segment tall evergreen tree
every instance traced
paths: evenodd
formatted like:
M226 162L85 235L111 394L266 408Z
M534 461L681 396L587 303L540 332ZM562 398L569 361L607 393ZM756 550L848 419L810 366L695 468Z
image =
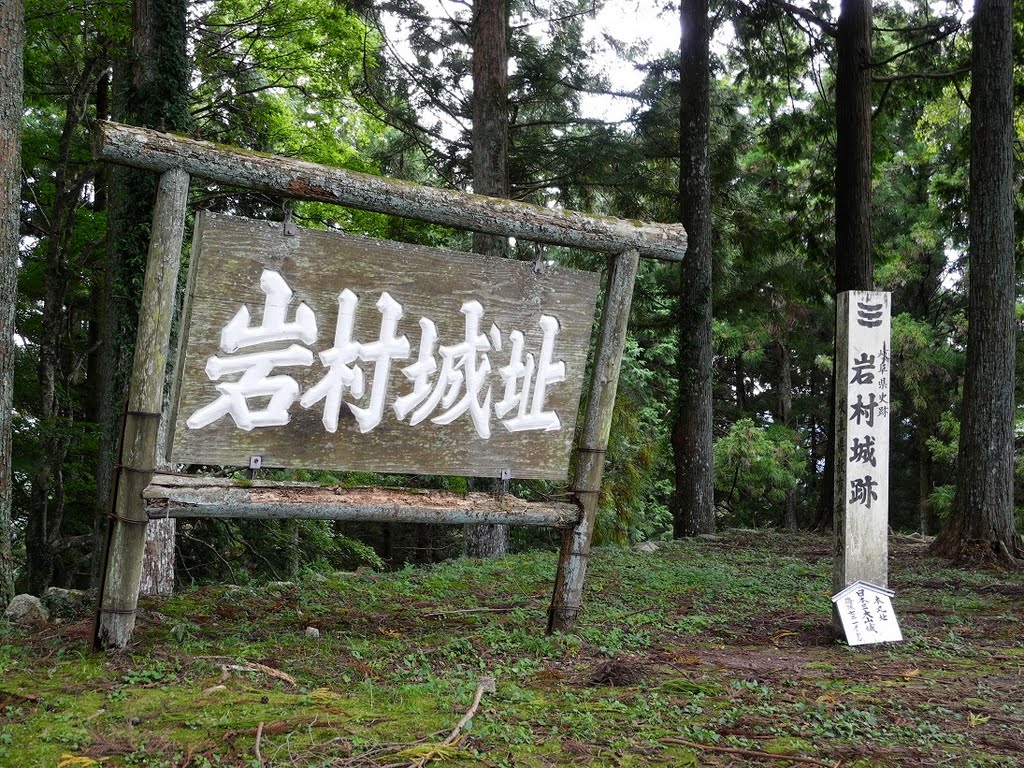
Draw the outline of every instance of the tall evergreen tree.
M871 0L842 0L837 27L835 224L836 294L853 290L873 290L873 269L871 227ZM824 476L819 507L819 523L829 525L834 505L835 447L832 439L826 442ZM835 400L835 371L833 371L830 398L833 413L839 405Z
M958 123L968 126L966 108L955 95L961 81L966 84L970 51L959 35L966 28L954 17L933 18L929 10L879 6L875 8L872 50L876 100L872 154L874 167L872 237L875 247L875 281L879 289L891 291L893 313L892 348L890 518L892 528L912 527L923 534L937 534L938 509L932 495L947 473L933 459L930 446L942 437L943 413L951 412L958 395L955 383L962 374L962 342L957 319L964 306L961 293L947 280L947 250L960 247L961 237L950 230L947 222L956 217L955 207L936 198L932 189L944 174L929 137L932 130L923 116L948 102L942 95L948 88L954 113L943 116L944 143L952 155L960 143L966 152L967 140L961 140ZM966 166L962 173L966 188Z
M837 28L836 125L836 292L873 290L873 269L871 227L871 189L872 167L871 132L871 33L872 17L871 0L842 0Z
M715 528L712 443L712 299L709 120L710 104L710 24L707 0L683 0L680 4L681 37L680 52L680 159L679 204L680 219L688 234L688 249L679 276L678 315L677 397L672 436L675 465L675 507L673 511L675 536L689 536L713 532Z
M1013 483L1014 451L1015 312L1013 120L1013 47L1012 0L977 0L972 26L971 109L968 342L957 467L957 486L950 518L935 544L936 551L949 556L1016 559L1024 550L1015 526Z
M508 9L507 0L474 0L472 23L472 146L473 190L478 194L507 198L509 192L508 166L509 128L508 91ZM483 524L464 527L464 553L471 557L495 557L507 554L509 539L508 525ZM508 255L507 239L474 232L473 246L474 252L502 258Z
M0 92L0 298L0 425L0 609L14 597L14 568L12 554L12 425L13 403L14 323L17 288L17 264L20 235L21 183L21 126L23 103L23 64L24 15L22 0L6 0L0 7L0 83L4 84Z
M508 145L508 196L543 203L566 204L565 189L577 186L596 162L590 141L602 135L606 127L602 121L585 119L580 113L581 95L599 89L583 39L585 17L594 11L594 4L585 0L561 0L542 7L519 0L506 1L508 59L516 63L507 76ZM369 19L384 34L383 14L388 13L403 23L412 57L394 46L367 68L365 105L383 121L401 130L408 139L402 146L423 153L430 171L417 180L460 187L473 183L473 99L472 95L474 16L457 9L443 18L432 16L418 0L388 0L374 5Z

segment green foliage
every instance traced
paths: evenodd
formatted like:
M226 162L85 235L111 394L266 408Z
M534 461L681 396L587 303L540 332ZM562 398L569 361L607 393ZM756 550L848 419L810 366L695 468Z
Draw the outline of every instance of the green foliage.
M362 163L355 148L364 147L377 128L356 106L351 94L352 83L362 65L364 54L372 56L365 30L358 18L341 6L318 0L292 0L270 3L253 0L220 0L209 5L195 21L196 46L195 58L201 77L193 96L201 106L196 121L203 134L227 143L284 154L300 154L306 159L346 167L348 163Z
M669 422L665 400L658 396L657 388L662 385L635 339L627 338L598 510L595 540L599 543L627 544L640 540L660 537L672 528L667 502L672 489L668 479L667 426Z
M928 447L933 458L944 465L951 466L955 464L959 440L959 422L951 411L943 413L940 421L937 434L928 438Z
M97 343L93 323L101 291L106 214L98 202L98 166L93 162L88 130L98 116L91 96L101 88L106 63L98 29L117 35L116 11L107 6L73 8L46 0L26 2L25 111L22 126L23 203L15 325L18 336L14 359L13 500L14 541L22 588L43 589L54 576L69 582L88 572L88 535L92 530L97 442L96 419L98 393L89 375Z
M260 520L248 521L200 519L179 523L177 551L180 578L192 583L222 582L242 584L269 579L279 581L295 578L303 568L314 571L354 570L360 567L380 569L385 566L380 557L371 547L334 529L330 522L305 520Z
M584 94L601 90L602 84L583 38L585 19L597 7L581 0L558 0L541 7L518 1L509 3L509 55L508 98L510 127L508 161L510 196L538 203L577 206L589 180L611 167L620 168L621 144L612 127L579 114ZM390 0L364 8L368 20L383 36L386 27L381 14L389 13L403 25L407 36L402 42L385 40L383 52L366 67L361 105L405 135L384 150L382 167L388 174L454 188L466 188L472 179L471 134L471 9L457 6L440 16L416 0ZM601 202L581 206L601 211Z
M716 440L714 446L716 502L727 523L754 526L780 522L782 507L787 493L797 488L806 466L806 457L798 442L794 433L776 425L766 428L757 426L751 419L741 419L732 425L727 435Z
M941 520L947 520L951 511L955 492L955 486L950 484L935 486L928 498L928 503L934 514Z
M111 214L115 262L107 264L107 191L115 172L93 163L90 132L97 120L109 116L270 151L371 172L377 169L370 156L386 143L386 129L360 109L352 95L353 82L377 45L357 17L341 6L320 0L269 3L228 0L206 4L188 16L183 2L162 3L153 10L162 35L145 65L152 67L154 87L129 98L126 77L129 62L118 60L112 84L108 77L115 54L132 50L130 7L123 5L69 5L45 0L26 2L26 77L23 152L25 183L16 348L14 503L15 550L29 573L32 590L42 590L50 580L84 582L89 576L90 533L102 535L102 527L94 529L96 486L99 434L116 432L115 424L97 425L105 399L119 401L118 395L100 389L123 384L117 376L128 367L135 330L154 179L149 174L118 172L118 190L131 182L134 195ZM330 535L314 525L299 539L306 561L331 565L378 563L364 547L342 536L330 543ZM296 212L307 223L381 235L389 226L384 217L309 205ZM261 198L209 190L201 205L257 216L281 216L281 206ZM192 59L173 55L175 46L192 54ZM121 404L115 402L110 421L118 419Z
M374 65L378 42L356 15L344 6L322 0L289 0L280 3L261 0L223 0L207 5L194 21L196 81L193 95L196 130L203 136L220 142L372 174L380 171L373 158L388 146L388 129L362 109L354 92L364 67ZM302 202L294 205L296 217L307 226L336 228L358 234L381 236L389 231L387 216L317 203ZM251 215L281 217L281 205L268 207L265 200L244 195L242 211ZM240 202L233 194L210 201L217 208L231 209Z

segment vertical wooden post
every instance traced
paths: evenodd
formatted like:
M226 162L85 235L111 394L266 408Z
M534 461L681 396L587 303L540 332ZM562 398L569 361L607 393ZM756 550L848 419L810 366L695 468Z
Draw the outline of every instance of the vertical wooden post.
M582 595L593 531L605 455L608 443L635 279L639 261L639 251L629 250L614 257L610 267L586 415L577 452L576 468L573 480L573 491L582 507L582 517L576 526L564 531L553 596L548 618L548 633L570 630L574 626L582 605Z
M93 648L123 648L129 642L134 625L142 567L147 518L141 493L151 480L157 462L157 442L178 274L180 263L190 176L182 169L171 169L162 174L157 191L129 394L104 571L98 598L93 640Z
M889 452L891 341L891 294L882 292L844 291L837 296L835 452L834 548L833 592L838 593L855 581L864 581L882 588L887 587L888 565ZM841 618L834 611L835 627L842 632Z
M168 597L173 595L175 575L175 546L177 521L173 518L150 519L146 529L146 535L139 592L140 596ZM169 417L161 420L157 441L157 453L155 466L158 473L173 471L173 467L167 462L167 432ZM175 392L171 391L171 402L174 401Z
M175 554L176 522L174 518L150 519L146 531L146 535L139 593L146 596L168 597L173 594L175 575ZM162 470L158 464L157 469Z

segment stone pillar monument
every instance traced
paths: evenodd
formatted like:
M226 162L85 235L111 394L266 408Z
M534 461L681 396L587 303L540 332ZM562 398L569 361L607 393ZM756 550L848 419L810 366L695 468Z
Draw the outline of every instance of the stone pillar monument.
M835 452L834 565L833 592L838 593L857 580L885 588L888 580L888 505L891 332L891 298L890 293L852 291L839 294L837 301Z

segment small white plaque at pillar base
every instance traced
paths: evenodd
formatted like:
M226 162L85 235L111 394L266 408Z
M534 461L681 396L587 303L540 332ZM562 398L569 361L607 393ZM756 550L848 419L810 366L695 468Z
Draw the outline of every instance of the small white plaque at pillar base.
M831 598L840 621L847 643L851 646L890 642L903 642L903 637L891 601L895 593L888 589L862 581L855 581Z

